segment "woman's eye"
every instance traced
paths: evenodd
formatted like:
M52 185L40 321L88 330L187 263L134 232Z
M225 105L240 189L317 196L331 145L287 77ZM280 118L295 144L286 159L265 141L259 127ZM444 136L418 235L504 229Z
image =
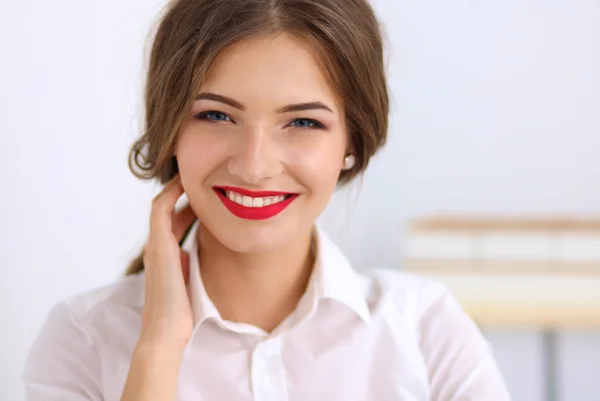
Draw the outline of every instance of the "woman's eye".
M290 125L300 128L323 128L324 126L320 123L314 120L301 118L302 119L297 119L291 122Z
M197 118L202 120L217 121L223 121L228 122L226 121L231 121L231 118L226 114L221 112L215 111L207 111L209 112L204 112L197 115Z

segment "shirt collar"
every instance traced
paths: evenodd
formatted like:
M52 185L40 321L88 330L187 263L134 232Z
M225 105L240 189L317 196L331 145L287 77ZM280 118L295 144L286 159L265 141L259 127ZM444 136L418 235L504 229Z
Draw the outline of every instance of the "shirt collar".
M370 312L365 297L365 289L361 276L354 271L349 262L342 252L322 229L317 225L315 229L315 264L305 295L310 303L316 306L321 299L330 299L338 302L353 311L364 321L368 323L371 318ZM190 272L187 287L194 319L194 327L208 319L222 320L220 314L207 294L201 278L198 256L198 248L197 235L200 224L196 220L181 248L189 254L189 262Z
M320 226L316 225L315 231L316 237L316 252L315 263L307 291L313 302L317 302L321 299L330 299L338 302L352 310L366 323L370 322L371 317L369 308L365 299L366 295L364 280L360 275L355 272L350 263L343 253Z
M198 243L197 239L198 229L200 225L197 219L181 247L185 251L189 254L189 277L187 285L187 291L190 299L194 322L194 327L208 319L213 318L221 320L220 314L208 296L201 278L198 254Z

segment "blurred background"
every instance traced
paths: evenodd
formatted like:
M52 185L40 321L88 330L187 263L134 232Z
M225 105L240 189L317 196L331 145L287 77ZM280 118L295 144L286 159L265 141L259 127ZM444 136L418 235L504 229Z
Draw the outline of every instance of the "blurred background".
M389 82L393 98L388 147L377 156L362 180L337 193L321 221L359 270L380 267L406 269L407 233L417 217L437 215L600 217L600 0L506 0L501 2L372 0L387 35ZM28 349L50 307L63 298L114 281L145 240L151 198L158 187L136 180L127 169L127 150L139 132L142 115L142 87L145 38L165 0L131 0L85 2L72 0L15 2L0 1L0 169L2 189L0 208L1 329L0 400L23 401L20 376ZM600 327L594 326L595 316L589 315L588 324L548 326L540 321L521 321L519 325L482 323L515 401L600 401ZM579 276L570 292L587 291L590 300L599 298L589 284L600 268ZM538 287L535 280L520 283L523 292ZM513 289L511 285L494 289L501 297Z

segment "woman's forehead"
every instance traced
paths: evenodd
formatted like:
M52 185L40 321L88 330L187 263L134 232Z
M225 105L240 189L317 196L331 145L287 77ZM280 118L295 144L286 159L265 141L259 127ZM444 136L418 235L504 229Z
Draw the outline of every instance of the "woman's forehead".
M236 98L257 98L277 102L290 103L310 101L320 101L328 103L333 107L337 107L335 91L324 70L316 52L303 40L288 34L246 40L233 45L225 49L217 56L209 69L201 86L201 91L213 92Z

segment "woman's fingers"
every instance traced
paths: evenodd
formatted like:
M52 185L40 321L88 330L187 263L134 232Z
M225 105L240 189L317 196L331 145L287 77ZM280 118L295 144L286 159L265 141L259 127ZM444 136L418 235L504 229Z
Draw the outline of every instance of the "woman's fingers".
M161 236L165 235L172 234L173 230L172 219L173 212L178 199L183 195L184 190L178 175L173 178L153 200L150 221L150 232L160 234Z
M151 344L164 343L173 344L182 349L189 339L192 330L193 320L190 304L185 284L189 276L189 256L181 250L178 241L182 238L195 217L190 207L186 205L182 210L175 212L175 206L178 200L184 192L180 179L177 175L153 200L150 221L150 233L144 253L145 275L145 299L144 312L142 318L142 330L139 341L145 341Z
M173 233L177 241L178 241L180 244L184 236L188 231L192 224L196 220L196 215L189 204L186 204L182 209L178 211L173 213L172 223L172 227Z

